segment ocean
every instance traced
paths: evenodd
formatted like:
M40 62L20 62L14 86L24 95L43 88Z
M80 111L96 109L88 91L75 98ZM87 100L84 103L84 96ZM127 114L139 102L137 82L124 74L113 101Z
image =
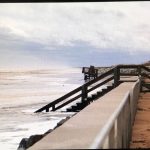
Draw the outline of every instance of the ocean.
M17 149L22 138L28 138L32 135L37 134L42 134L49 130L54 128L60 120L65 118L74 114L74 113L62 111L50 112L35 113L33 112L48 103L51 102L67 93L84 83L83 76L81 68L66 68L64 69L58 69L36 70L14 71L0 71L0 125L0 148L3 150L17 150Z

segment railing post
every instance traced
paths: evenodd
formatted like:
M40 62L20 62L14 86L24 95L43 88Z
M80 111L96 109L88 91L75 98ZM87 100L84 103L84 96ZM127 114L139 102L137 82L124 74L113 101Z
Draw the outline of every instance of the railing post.
M144 91L143 88L144 81L142 79L141 81L140 88L140 92L143 92Z
M52 111L55 111L55 105L52 106Z
M114 87L117 87L119 83L120 77L120 69L117 65L114 69Z
M46 112L49 112L49 107L47 107L46 110Z
M141 69L142 67L139 65L137 69L138 75L140 79L141 77L140 81L141 79L140 83L141 81L140 88L140 92L142 92L142 83L143 85L142 81L143 82L142 78L142 74Z
M141 66L139 65L137 69L138 75L139 77L141 74Z
M107 148L113 148L111 149L115 148L115 125L114 123L109 133L109 147Z
M87 86L83 85L82 88L82 102L86 100L87 98Z

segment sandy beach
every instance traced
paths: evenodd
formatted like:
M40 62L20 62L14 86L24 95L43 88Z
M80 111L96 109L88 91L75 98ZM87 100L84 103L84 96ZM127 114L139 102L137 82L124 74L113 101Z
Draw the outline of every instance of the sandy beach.
M34 134L42 134L49 130L55 127L59 121L69 116L73 115L73 113L67 113L59 111L55 112L43 113L36 114L34 111L46 104L67 93L77 87L85 81L82 80L83 76L79 68L70 68L72 69L60 70L46 70L12 71L0 71L0 107L1 111L0 116L0 124L1 122L0 131L0 148L7 150L16 150L22 138L27 138Z

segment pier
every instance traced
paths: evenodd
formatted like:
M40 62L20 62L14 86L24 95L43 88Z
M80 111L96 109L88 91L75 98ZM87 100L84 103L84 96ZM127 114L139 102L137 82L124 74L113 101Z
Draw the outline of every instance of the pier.
M100 75L94 79L88 82L51 103L48 104L37 110L36 113L44 111L55 111L69 104L72 105L65 111L71 111L76 112L76 114L60 126L44 137L39 141L29 148L29 150L33 150L64 149L86 149L119 148L143 148L147 148L148 144L150 141L149 137L144 135L144 130L149 132L148 122L150 122L149 116L150 110L150 106L148 102L150 99L150 68L143 65L119 65ZM104 85L108 86L103 90L99 91L99 88ZM141 116L144 116L142 121L138 121L141 119ZM91 96L89 92L93 92ZM143 140L143 135L146 138Z

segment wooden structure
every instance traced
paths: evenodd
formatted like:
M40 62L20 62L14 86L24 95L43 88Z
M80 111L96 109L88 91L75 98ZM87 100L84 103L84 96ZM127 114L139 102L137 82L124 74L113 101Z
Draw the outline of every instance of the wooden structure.
M49 112L49 109L51 109L51 111L55 111L67 105L80 99L81 99L81 101L74 104L69 108L66 110L69 111L77 112L79 111L88 105L92 102L105 94L111 90L116 87L121 83L124 82L119 79L123 76L139 76L141 79L140 91L150 91L150 83L148 82L144 82L147 80L145 79L150 79L150 68L147 67L143 65L118 65L106 72L98 76L94 79L89 81L70 92L52 102L44 106L36 111L34 112L41 112L45 110L47 112ZM89 93L95 90L104 85L107 85L107 88L100 91L96 91L94 95L93 93L92 96L89 96ZM111 83L110 87L109 85L108 87L108 83ZM129 72L128 70L134 70Z
M98 98L95 102L89 105L79 113L78 112L60 126L44 137L39 141L29 148L28 150L39 150L62 149L115 149L128 148L128 142L130 138L131 128L132 119L134 116L134 109L136 107L135 103L137 99L137 95L139 94L139 80L136 82L125 82L121 84L111 91L102 97Z
M97 69L93 66L89 66L91 67L83 67L82 72L83 74L84 72L84 80L90 79L94 78L94 79L98 77L98 69Z

